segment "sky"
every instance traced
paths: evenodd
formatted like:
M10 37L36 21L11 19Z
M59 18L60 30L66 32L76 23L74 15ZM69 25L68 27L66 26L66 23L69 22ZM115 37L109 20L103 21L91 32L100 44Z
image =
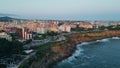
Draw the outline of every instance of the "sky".
M120 0L0 0L0 13L15 14L20 16L20 17L32 19L52 19L73 20L120 20Z

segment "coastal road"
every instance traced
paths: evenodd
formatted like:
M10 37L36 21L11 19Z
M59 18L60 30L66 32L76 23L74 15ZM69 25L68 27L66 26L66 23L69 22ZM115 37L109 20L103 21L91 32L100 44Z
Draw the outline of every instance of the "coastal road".
M30 44L28 45L25 46L35 46L38 45L39 46L48 42L50 42L50 40L49 39L46 39L42 40L33 40L35 41L31 43L31 45ZM34 52L32 53L24 58L24 59L15 66L13 67L8 67L11 68L18 68L21 64L32 56L36 54L36 52ZM61 36L58 36L59 38L55 41L60 41L65 40L65 38L62 34ZM35 45L35 43L36 43L36 44ZM56 37L57 37L57 36L56 36Z
M18 68L21 64L32 56L36 54L36 52L34 52L32 53L24 58L24 59L15 66L13 67L8 67L11 68Z

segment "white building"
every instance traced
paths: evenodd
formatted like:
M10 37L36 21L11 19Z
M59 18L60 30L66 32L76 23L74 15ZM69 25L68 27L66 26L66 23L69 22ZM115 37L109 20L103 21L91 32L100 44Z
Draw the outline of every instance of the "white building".
M12 41L12 37L6 33L4 32L0 32L0 38L5 38L7 40Z
M71 32L71 26L68 24L64 24L60 26L59 27L60 31L67 32Z
M38 26L37 29L37 33L43 34L47 32L47 24L45 23L40 23L36 26Z

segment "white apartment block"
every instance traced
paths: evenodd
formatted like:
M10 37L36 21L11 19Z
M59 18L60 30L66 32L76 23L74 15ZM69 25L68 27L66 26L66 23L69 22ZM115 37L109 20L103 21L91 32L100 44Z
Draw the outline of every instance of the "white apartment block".
M4 38L9 41L12 41L12 37L6 33L4 32L0 32L0 38Z
M71 32L71 26L67 24L62 24L64 25L59 26L59 30L63 32Z

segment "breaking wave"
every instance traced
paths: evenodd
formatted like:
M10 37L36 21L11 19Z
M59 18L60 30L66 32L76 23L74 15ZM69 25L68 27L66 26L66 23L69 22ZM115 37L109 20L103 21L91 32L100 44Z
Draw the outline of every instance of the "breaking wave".
M120 37L112 37L112 39L120 39Z
M109 38L104 39L98 40L96 41L98 42L108 42L109 40Z
M71 64L72 64L72 60L74 60L79 57L79 56L83 54L82 52L85 50L80 46L92 44L99 42L107 42L111 40L109 39L120 39L119 37L111 37L113 38L108 38L94 41L90 42L82 42L82 43L77 45L77 51L76 49L75 53L71 54L73 55L68 58L62 61L62 63L67 62Z

